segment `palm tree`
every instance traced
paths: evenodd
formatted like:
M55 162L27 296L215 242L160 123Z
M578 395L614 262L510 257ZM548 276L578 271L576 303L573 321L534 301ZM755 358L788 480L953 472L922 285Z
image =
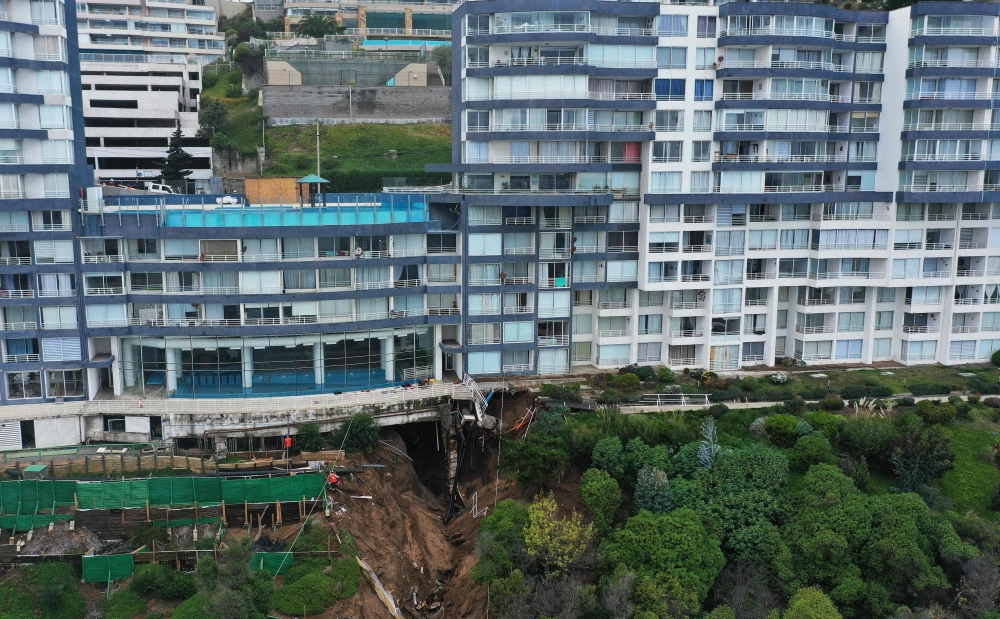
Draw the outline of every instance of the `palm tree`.
M301 37L305 37L322 38L329 34L341 34L346 28L338 24L334 17L319 13L313 13L304 17L299 23L296 30L296 34Z

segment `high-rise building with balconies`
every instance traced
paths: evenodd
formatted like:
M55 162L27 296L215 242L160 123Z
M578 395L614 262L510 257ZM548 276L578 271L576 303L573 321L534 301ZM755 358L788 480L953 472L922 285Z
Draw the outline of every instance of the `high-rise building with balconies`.
M932 362L955 363L987 359L999 345L989 304L1000 304L1000 228L989 228L999 215L1000 148L990 139L1000 81L993 77L1000 55L995 38L1000 4L924 2L891 12L855 11L802 2L592 2L504 4L491 0L464 3L455 13L455 137L452 191L462 195L468 215L466 367L470 373L564 373L575 363L610 367L636 362L730 370L792 357L808 363Z

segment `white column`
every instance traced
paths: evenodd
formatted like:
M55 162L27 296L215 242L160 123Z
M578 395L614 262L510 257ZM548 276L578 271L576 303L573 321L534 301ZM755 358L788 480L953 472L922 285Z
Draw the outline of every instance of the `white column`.
M772 367L774 366L777 353L775 346L777 335L777 319L779 287L777 286L767 287L768 293L766 328L768 336L765 352L765 362L767 366ZM781 356L785 356L785 351L781 350ZM786 337L786 348L787 346L787 335Z
M434 377L436 381L441 381L443 378L443 356L441 347L442 337L442 325L435 325L433 328L434 338L433 336L434 356Z
M325 381L324 362L324 353L322 343L314 343L313 349L314 381L316 385L323 385Z
M385 380L390 381L395 381L394 370L394 349L393 336L389 335L379 340L381 353L381 363L385 376Z
M166 373L166 386L168 394L175 392L177 388L177 382L178 378L177 374L181 369L181 353L180 349L171 347L168 341L165 345Z
M135 367L134 350L134 345L128 340L120 340L119 347L121 356L120 359L120 364L125 386L128 387L134 387L136 383L136 378L137 368ZM119 395L116 390L116 395Z
M253 346L244 346L242 350L242 380L244 389L250 389L253 385Z
M114 358L110 370L110 379L114 395L118 396L122 395L123 387L123 381L121 373L121 362L122 358L121 354L122 342L121 338L115 337L111 337L111 353Z

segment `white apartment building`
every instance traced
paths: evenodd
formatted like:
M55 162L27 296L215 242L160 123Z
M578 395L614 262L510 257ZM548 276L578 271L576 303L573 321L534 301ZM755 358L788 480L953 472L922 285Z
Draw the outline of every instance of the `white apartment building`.
M159 175L159 163L165 157L170 136L178 126L189 140L184 148L196 158L196 168L190 177L197 191L207 191L211 175L211 149L206 141L193 139L199 128L197 117L202 83L203 65L225 57L225 36L216 31L217 17L215 8L192 2L111 2L77 4L88 162L95 167L95 182L139 183Z
M508 290L512 271L518 284L534 284L511 296L511 312L538 306L534 350L512 351L466 344L470 374L491 374L516 366L526 373L562 373L569 363L613 367L636 362L730 370L792 357L810 364L896 362L956 364L986 360L1000 345L1000 152L998 102L1000 98L998 4L922 2L896 11L855 11L805 2L617 2L587 1L506 3L488 0L464 3L455 11L462 28L455 43L456 145L461 160L438 169L454 171L454 189L469 207L469 247L494 247L468 273L497 269L509 276L498 290L469 288L492 303ZM475 330L501 327L487 318L468 318Z

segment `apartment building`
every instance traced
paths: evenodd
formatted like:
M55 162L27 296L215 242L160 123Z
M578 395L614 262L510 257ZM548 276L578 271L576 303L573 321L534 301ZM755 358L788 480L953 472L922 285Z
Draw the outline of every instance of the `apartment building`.
M721 3L520 2L515 6L490 0L463 3L455 12L455 164L435 168L451 172L468 214L464 350L470 374L563 373L574 363L608 368L636 362L730 370L792 357L813 364L883 361L960 363L984 360L1000 346L1000 228L990 226L1000 217L1000 146L990 138L1000 122L991 108L1000 95L997 4L924 2L892 12L855 11L808 3L731 2Z
M83 122L75 14L61 2L16 0L5 2L0 19L0 161L0 331L3 342L2 359L4 402L9 398L54 399L84 395L84 374L92 367L96 373L102 362L85 362L80 297L81 264L74 248L81 233L80 220L75 214L80 188L89 184L82 133ZM0 425L0 445L13 435L20 436L20 426Z
M216 31L217 14L214 8L192 0L188 2L152 2L139 4L122 1L77 4L88 162L94 169L94 181L139 184L159 175L159 166L166 154L169 137L178 126L189 139L184 148L196 159L189 190L207 192L212 173L211 150L206 140L193 138L198 130L198 102L202 87L202 66L224 57L224 34Z
M263 20L281 16L285 18L285 33L294 33L301 19L310 14L323 14L333 17L348 29L345 34L369 37L374 42L386 44L386 37L390 48L401 42L392 41L393 36L408 40L415 39L449 39L451 35L451 15L455 3L438 0L255 0L254 5L255 14Z

